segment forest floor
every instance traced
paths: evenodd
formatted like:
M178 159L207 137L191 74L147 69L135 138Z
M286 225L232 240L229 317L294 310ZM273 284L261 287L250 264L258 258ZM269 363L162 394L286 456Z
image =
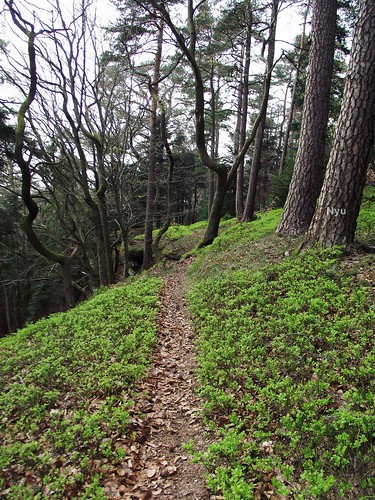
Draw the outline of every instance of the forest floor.
M136 389L140 396L133 409L133 422L136 433L135 441L131 448L132 453L122 469L116 471L116 476L129 476L128 480L122 481L122 491L118 491L118 482L109 478L105 483L106 492L110 498L147 499L151 498L168 499L196 499L223 498L211 495L206 486L205 471L202 465L192 463L191 458L185 450L183 445L193 439L195 448L200 451L207 447L210 434L205 427L201 416L202 404L195 391L197 385L196 370L196 350L193 333L187 315L185 273L192 259L187 259L176 263L171 273L166 276L160 299L160 309L157 319L158 341L149 375Z

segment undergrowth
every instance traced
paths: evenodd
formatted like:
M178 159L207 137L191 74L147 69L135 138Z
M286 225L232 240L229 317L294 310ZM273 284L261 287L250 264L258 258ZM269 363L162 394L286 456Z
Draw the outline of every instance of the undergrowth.
M126 450L116 445L117 438L127 432L134 384L145 372L156 337L155 316L157 309L157 299L162 283L159 278L138 279L129 284L100 291L90 299L66 313L56 314L29 326L0 341L0 491L8 498L57 498L82 496L86 498L105 498L99 481L110 462L112 466L121 459Z
M352 272L352 268L365 270L357 259L346 258L342 247L324 250L313 248L302 254L293 254L293 244L289 252L279 247L278 238L269 234L275 229L280 214L276 210L249 224L230 227L209 249L202 252L190 272L195 284L189 299L199 349L198 372L206 416L218 438L205 453L195 453L195 459L204 464L208 472L208 485L226 499L276 498L329 499L370 498L375 485L373 473L375 418L373 376L375 361L373 330L375 315L369 279ZM270 264L257 266L247 258L245 266L238 257L243 245L257 257L257 246L264 252L263 241L277 249ZM190 442L189 448L193 453L194 445ZM360 231L364 227L359 218Z
M285 253L289 254L294 252L303 239L299 238L279 238L274 234L281 215L281 209L259 213L257 219L250 223L235 223L233 219L231 225L224 226L223 230L211 245L200 250L195 261L188 272L193 283L225 274L230 274L239 269L258 269L270 262L279 262L283 257Z

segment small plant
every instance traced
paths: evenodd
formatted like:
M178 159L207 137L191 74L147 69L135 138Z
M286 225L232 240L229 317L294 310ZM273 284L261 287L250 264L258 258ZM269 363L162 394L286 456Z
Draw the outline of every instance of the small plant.
M157 301L162 281L156 278L143 278L126 285L100 290L88 301L65 313L57 314L33 324L0 341L0 459L2 490L9 490L8 498L61 498L81 492L84 498L105 498L99 481L104 471L97 471L97 461L108 459L114 464L121 460L121 455L114 445L113 437L121 434L126 435L129 429L129 412L133 403L129 397L135 383L145 372L155 340L156 329L154 321L158 306ZM64 457L61 461L55 457ZM25 486L24 477L28 478Z
M191 275L195 285L189 297L192 317L198 335L200 394L204 398L206 417L217 434L217 440L206 452L194 455L209 471L209 486L227 499L259 497L261 491L296 498L348 498L358 493L365 498L371 490L369 483L360 480L371 475L374 419L374 402L371 382L375 354L372 329L375 317L368 284L347 273L343 250L339 248L321 250L315 249L257 268L255 274L252 265L231 269L230 249L236 254L245 243L251 251L251 237L261 248L260 235L265 239L275 227L275 213L268 213L252 223L228 228L208 250L204 250L194 264Z

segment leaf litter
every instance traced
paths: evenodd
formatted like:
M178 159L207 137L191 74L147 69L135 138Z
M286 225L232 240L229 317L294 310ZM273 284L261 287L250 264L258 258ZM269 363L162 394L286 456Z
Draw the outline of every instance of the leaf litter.
M108 469L104 482L105 491L109 498L143 499L200 499L221 498L211 494L206 485L205 470L201 464L192 463L183 445L193 439L195 448L200 451L208 447L210 434L203 424L201 399L194 393L197 382L196 373L196 348L194 342L194 335L187 317L186 302L185 272L192 259L187 259L176 264L175 269L165 277L165 282L160 298L160 310L157 318L158 334L158 341L148 378L137 386L137 393L141 395L136 399L132 414L133 438L117 439L116 446L124 449L126 453L122 465L114 470Z

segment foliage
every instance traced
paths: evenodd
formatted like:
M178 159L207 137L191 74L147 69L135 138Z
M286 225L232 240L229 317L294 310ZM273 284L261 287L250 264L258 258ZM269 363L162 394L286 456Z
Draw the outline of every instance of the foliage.
M375 317L369 282L363 274L361 279L352 269L356 260L346 259L341 248L327 250L313 249L272 264L249 267L237 265L239 247L251 234L253 238L252 249L261 244L260 235L266 235L279 212L269 212L255 222L230 228L217 239L210 250L203 252L195 264L192 275L196 283L190 295L191 313L198 336L200 393L205 402L205 413L217 435L217 440L206 452L194 454L208 469L208 485L227 499L258 498L262 494L298 498L364 498L372 492L371 467L373 456L374 402L372 384L375 356L372 327ZM207 269L211 257L215 262L226 261L225 269L230 270L231 263L236 270L223 273ZM230 255L228 249L232 246L234 250L229 264ZM362 266L368 257L361 257Z
M375 212L374 208L375 200L375 186L367 186L364 191L362 200L361 209L357 221L357 229L356 236L359 241L364 241L370 245L375 245Z
M125 451L115 446L117 437L128 430L131 405L131 392L135 382L144 374L155 339L154 319L157 309L157 298L161 285L159 278L143 278L122 286L100 291L89 300L66 313L56 314L27 327L0 341L1 390L0 403L0 462L2 473L0 477L0 490L6 489L8 498L25 498L60 498L69 493L85 492L85 498L101 498L98 482L109 462L115 465ZM15 476L19 478L18 484L13 483ZM97 492L90 496L89 491Z
M253 269L265 264L269 261L278 261L286 251L290 251L299 243L301 239L281 239L274 235L282 210L272 210L258 214L258 218L251 223L236 223L233 219L226 222L220 226L224 229L211 246L199 251L197 258L189 270L189 274L192 280L196 281L231 273L236 270L244 268Z
M285 203L288 193L290 183L292 176L294 165L295 158L293 157L292 162L289 157L287 160L285 169L280 173L276 174L270 176L270 184L268 198L268 203L275 207L283 207Z

